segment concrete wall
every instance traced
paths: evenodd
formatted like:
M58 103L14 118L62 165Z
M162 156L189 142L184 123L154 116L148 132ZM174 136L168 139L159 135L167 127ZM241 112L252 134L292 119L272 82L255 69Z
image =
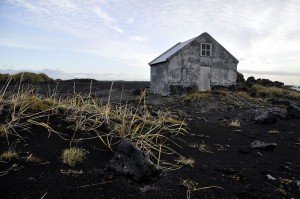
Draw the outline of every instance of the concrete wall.
M169 87L168 68L168 62L164 62L162 63L161 63L151 66L150 87L150 91L155 94L168 95L169 95Z
M237 68L237 61L228 53L224 47L223 47L210 36L204 33L171 57L169 60L169 77L170 85L183 85L181 86L197 85L201 87L199 79L202 70L199 68L202 66L211 67L210 84L211 86L216 85L223 85L227 86L235 83L237 76L236 72ZM200 47L201 43L212 43L212 56L208 57L201 56L200 51Z

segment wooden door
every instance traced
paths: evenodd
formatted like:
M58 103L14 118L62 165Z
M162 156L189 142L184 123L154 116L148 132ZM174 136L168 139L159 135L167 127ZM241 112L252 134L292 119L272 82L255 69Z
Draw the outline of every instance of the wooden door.
M199 82L198 86L200 91L210 90L211 89L210 85L211 77L211 68L206 66L200 66Z

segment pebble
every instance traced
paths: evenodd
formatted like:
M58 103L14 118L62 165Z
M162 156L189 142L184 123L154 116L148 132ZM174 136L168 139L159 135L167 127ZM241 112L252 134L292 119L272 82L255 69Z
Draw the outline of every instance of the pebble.
M267 178L270 180L274 180L272 181L276 180L276 178L268 174L267 173Z

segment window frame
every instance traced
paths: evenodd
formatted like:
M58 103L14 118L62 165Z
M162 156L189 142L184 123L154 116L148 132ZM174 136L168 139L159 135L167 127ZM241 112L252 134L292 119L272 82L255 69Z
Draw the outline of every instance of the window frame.
M211 57L212 55L212 43L201 43L200 46L201 44L200 49L200 56ZM209 45L209 50L205 49L207 48L207 45ZM203 49L202 46L205 45L205 48ZM205 55L207 54L208 51L209 53L209 55ZM203 55L203 50L205 53Z

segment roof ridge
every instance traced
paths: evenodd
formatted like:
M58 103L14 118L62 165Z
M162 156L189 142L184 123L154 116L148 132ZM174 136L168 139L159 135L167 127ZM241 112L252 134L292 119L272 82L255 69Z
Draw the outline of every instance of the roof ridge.
M187 40L183 42L179 42L166 51L150 62L149 63L150 66L156 64L167 61L168 59L169 58L177 52L187 45L191 42L198 37L198 36ZM175 49L176 46L179 47Z

